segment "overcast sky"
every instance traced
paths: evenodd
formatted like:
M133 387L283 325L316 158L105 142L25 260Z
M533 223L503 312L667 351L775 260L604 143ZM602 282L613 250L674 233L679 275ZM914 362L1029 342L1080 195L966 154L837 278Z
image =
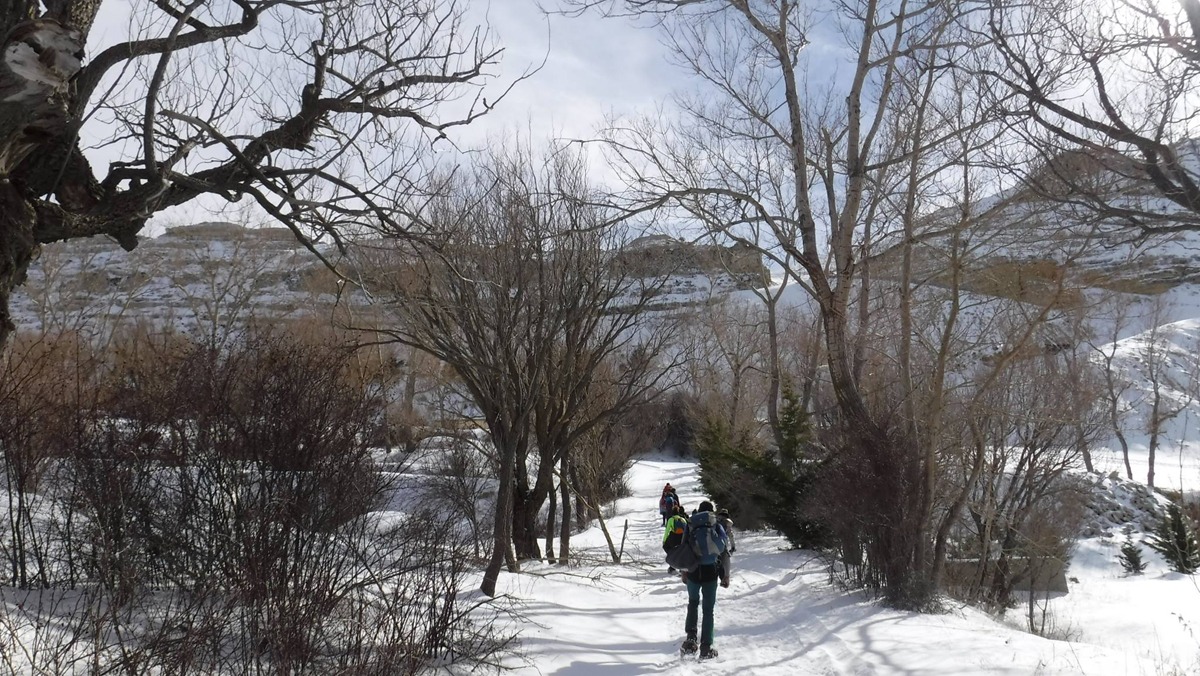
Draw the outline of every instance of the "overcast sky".
M666 98L680 78L680 71L666 62L666 54L654 29L640 28L623 19L605 19L593 14L577 17L542 14L532 0L494 0L478 3L504 49L503 78L512 78L545 60L545 65L527 81L521 82L494 119L476 129L489 129L523 125L527 118L535 131L541 129L572 137L589 135L607 112L627 113L654 108L655 102Z
M678 88L685 75L668 61L656 30L621 19L606 19L596 15L572 17L542 12L533 0L468 0L468 17L488 25L503 52L500 69L489 90L498 91L498 84L510 82L529 70L539 70L517 85L493 112L469 126L453 130L452 137L461 149L477 148L518 132L536 143L552 138L590 138L607 114L628 115L653 111ZM205 200L204 205L193 203L157 214L144 233L154 237L168 226L207 220L245 218L216 200ZM88 52L93 54L128 30L128 5L120 0L106 3L101 25L92 35ZM594 174L606 173L597 150L589 153ZM452 148L440 143L438 153L454 155ZM213 213L215 208L226 208L229 213ZM97 162L98 169L106 165L104 160ZM557 0L545 0L553 8Z

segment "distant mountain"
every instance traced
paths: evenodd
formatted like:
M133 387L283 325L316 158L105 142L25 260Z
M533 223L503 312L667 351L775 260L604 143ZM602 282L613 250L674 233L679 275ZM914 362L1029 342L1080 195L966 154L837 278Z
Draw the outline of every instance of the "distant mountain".
M914 271L917 282L947 283L956 255L966 288L979 292L1039 302L1066 286L1059 303L1071 304L1079 299L1078 289L1095 288L1154 295L1179 284L1200 282L1200 232L1186 230L1150 235L1140 226L1163 229L1188 224L1200 229L1200 217L1162 197L1147 180L1134 177L1135 171L1119 171L1077 152L1067 153L1028 177L1032 184L1004 190L973 203L966 209L960 206L935 211L918 223L914 251ZM876 238L883 243L873 261L876 274L895 277L899 269L901 234L890 232ZM1177 148L1182 164L1200 170L1200 142L1190 140ZM1193 172L1200 183L1200 171Z
M294 318L313 313L328 313L338 301L339 286L336 277L285 228L249 229L233 223L211 222L170 228L160 237L143 241L133 252L125 252L114 241L101 237L47 245L29 272L27 282L13 295L13 313L19 329L32 330L50 326L88 330L112 321L144 321L188 331L237 324L252 316L270 319ZM628 274L647 277L667 274L670 278L654 300L655 307L665 309L702 303L712 296L762 285L768 276L757 253L739 246L726 247L698 245L669 238L651 238L635 241L617 260ZM346 288L341 302L367 306L366 295Z
M232 223L205 223L168 229L162 236L142 242L133 252L125 252L114 241L101 237L47 245L30 269L27 281L13 296L14 317L19 329L36 329L50 324L65 327L97 325L101 319L145 320L190 329L203 322L237 322L251 310L260 316L285 317L333 301L333 276L285 229L248 229Z

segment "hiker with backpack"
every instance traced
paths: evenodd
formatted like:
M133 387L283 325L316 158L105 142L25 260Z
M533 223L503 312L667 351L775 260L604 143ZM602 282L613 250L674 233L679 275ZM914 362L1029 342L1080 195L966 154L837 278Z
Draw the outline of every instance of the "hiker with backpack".
M688 607L685 622L686 638L680 649L683 654L691 654L699 651L699 659L704 660L717 657L717 651L713 646L715 609L717 586L728 587L731 568L727 535L714 514L711 502L703 501L687 523L682 544L668 553L668 561L680 569L688 591ZM697 644L697 612L699 606L702 611L701 630ZM689 557L688 552L695 556Z
M728 508L721 508L717 513L717 520L725 532L728 542L728 553L731 555L736 553L736 548L733 528L733 524Z
M669 553L683 543L685 533L688 521L686 513L682 506L677 504L674 508L674 513L667 521L663 537L663 548L665 552ZM669 563L668 573L675 573L676 569Z
M731 557L736 551L735 540L733 530L733 524L728 508L721 508L716 514L715 519L725 534L726 540L726 550L722 554L721 559L722 563L721 570L721 586L727 588L730 583L729 573L731 569Z
M661 525L665 526L668 520L674 513L674 508L678 503L678 497L670 483L667 483L664 488L659 503L659 512L662 519Z

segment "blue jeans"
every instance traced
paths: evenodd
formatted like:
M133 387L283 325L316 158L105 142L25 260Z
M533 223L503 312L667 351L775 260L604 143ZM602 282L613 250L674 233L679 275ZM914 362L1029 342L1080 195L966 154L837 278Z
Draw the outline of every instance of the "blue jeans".
M701 597L703 597L703 617L702 632L700 636L700 645L705 648L712 646L714 630L714 611L719 580L701 583L689 581L685 582L688 592L688 607L685 625L685 630L688 636L696 636L697 614L697 606L701 604Z

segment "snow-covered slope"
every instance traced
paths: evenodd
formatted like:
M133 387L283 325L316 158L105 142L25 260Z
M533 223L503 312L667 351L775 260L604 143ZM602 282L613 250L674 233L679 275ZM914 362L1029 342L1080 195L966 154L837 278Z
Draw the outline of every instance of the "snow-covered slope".
M1111 344L1098 346L1098 352L1110 355L1115 383L1125 387L1120 397L1124 432L1129 448L1129 459L1136 479L1147 482L1152 421L1156 417L1161 420L1155 463L1155 486L1190 493L1200 490L1200 316L1151 327ZM1125 473L1123 456L1117 438L1110 434L1102 447L1094 451L1099 470ZM1159 398L1157 415L1154 408L1155 390Z
M27 282L13 293L12 309L17 327L35 332L43 327L94 327L104 320L145 321L189 331L199 325L244 321L247 316L285 318L313 312L326 314L338 298L339 287L333 274L286 229L249 229L230 223L205 223L168 229L165 235L144 241L132 252L123 251L114 241L101 237L47 245L29 270ZM758 258L742 249L736 253L739 272L728 273L722 247L677 243L659 250L643 246L634 253L658 256L642 262L633 274L663 274L652 266L655 262L678 271L668 276L651 302L653 308L668 311L697 305L744 288L762 275L750 272ZM369 302L365 295L346 288L339 301L364 306ZM331 261L342 259L335 250L323 250ZM342 266L349 272L353 264L343 259Z
M606 551L599 528L591 528L572 542L594 564L565 570L542 564L527 565L525 574L501 576L502 588L527 620L520 623L524 656L508 663L519 675L732 674L777 675L842 674L964 675L969 674L1077 674L1100 675L1199 673L1200 657L1200 593L1192 579L1171 573L1151 554L1151 568L1141 577L1124 577L1116 561L1116 544L1110 537L1085 540L1069 570L1071 592L1052 601L1056 641L1017 629L1023 622L1019 609L1002 622L968 607L952 606L946 613L927 615L889 610L855 592L846 593L831 584L821 560L810 552L787 550L784 539L768 533L739 533L732 586L718 591L715 640L721 656L704 663L679 656L686 602L685 586L662 563L657 497L666 481L678 488L685 507L694 507L702 497L694 463L659 456L636 462L628 482L636 495L618 502L607 524L618 539L628 523L623 565L604 562Z

